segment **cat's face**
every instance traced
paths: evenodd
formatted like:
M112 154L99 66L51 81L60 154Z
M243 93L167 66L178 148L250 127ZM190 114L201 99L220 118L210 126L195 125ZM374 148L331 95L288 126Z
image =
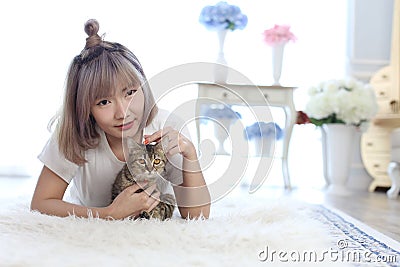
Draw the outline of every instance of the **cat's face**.
M146 145L137 143L129 137L127 143L129 154L127 162L129 169L133 176L138 177L145 179L152 180L164 175L165 171L165 167L167 163L167 158L164 153L161 143L158 143L154 145L150 144Z

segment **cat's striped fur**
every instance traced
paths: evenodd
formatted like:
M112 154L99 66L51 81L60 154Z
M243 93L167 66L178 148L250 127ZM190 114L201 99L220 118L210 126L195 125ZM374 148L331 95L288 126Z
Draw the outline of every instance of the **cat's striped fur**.
M137 143L130 138L127 138L127 145L129 153L127 162L117 176L112 187L112 201L126 188L138 182L145 181L145 180L149 182L149 186L155 183L157 184L157 188L160 192L160 202L151 212L142 212L140 217L149 219L150 218L154 218L164 220L172 217L176 201L172 194L163 194L161 191L166 182L163 178L166 172L166 165L169 163L163 151L161 143L144 145Z

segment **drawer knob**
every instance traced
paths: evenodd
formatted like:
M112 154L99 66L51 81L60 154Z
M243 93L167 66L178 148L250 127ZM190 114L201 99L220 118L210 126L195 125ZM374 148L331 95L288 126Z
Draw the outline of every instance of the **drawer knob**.
M381 165L379 164L374 164L373 167L375 168L377 168Z
M384 96L385 94L385 92L384 91L380 91L379 94L380 96Z
M367 145L367 146L371 146L369 147L373 146L373 143L372 142L368 142Z
M400 106L398 101L394 100L393 99L390 103L391 109L393 113L397 113L399 110L399 106Z

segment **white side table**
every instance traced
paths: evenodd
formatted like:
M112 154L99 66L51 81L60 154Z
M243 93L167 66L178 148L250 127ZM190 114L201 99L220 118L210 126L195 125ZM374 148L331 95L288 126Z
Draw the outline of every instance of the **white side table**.
M246 105L257 106L269 104L269 105L283 108L285 113L285 120L284 135L282 157L282 170L285 189L291 189L290 177L288 167L288 151L293 127L296 121L296 112L293 101L293 94L295 87L285 87L277 85L271 86L262 86L238 84L224 84L224 85L209 83L198 83L198 98L196 109L196 116L200 115L201 104L202 105L209 103L213 100L219 101L226 104ZM200 143L200 123L197 119L197 132L198 140Z

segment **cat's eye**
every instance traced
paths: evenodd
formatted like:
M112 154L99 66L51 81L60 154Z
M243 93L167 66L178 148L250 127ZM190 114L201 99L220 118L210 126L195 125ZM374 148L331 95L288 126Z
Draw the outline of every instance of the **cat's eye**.
M162 161L159 159L154 159L153 163L156 165L157 165Z
M137 161L141 164L145 164L145 160L144 159L140 159Z

